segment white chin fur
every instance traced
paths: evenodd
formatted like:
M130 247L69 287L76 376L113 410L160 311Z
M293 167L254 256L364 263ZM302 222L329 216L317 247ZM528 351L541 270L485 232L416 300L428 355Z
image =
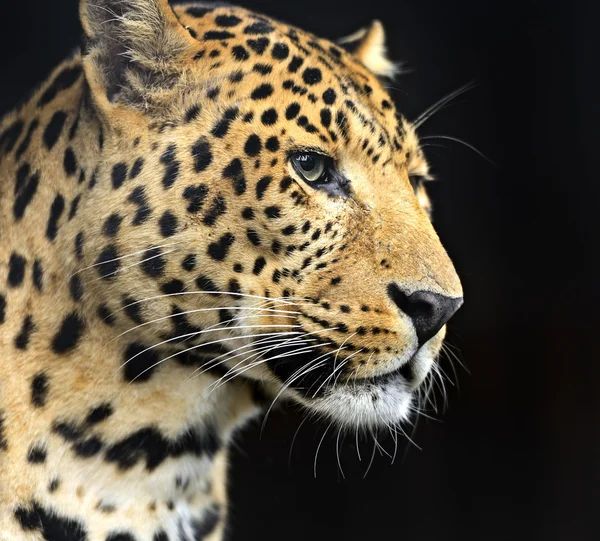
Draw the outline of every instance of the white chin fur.
M384 427L388 425L394 425L407 420L410 414L413 397L411 391L402 378L398 378L385 383L353 385L352 381L345 385L341 385L330 390L322 398L308 400L299 399L311 411L318 415L322 415L344 427L354 429L358 427Z

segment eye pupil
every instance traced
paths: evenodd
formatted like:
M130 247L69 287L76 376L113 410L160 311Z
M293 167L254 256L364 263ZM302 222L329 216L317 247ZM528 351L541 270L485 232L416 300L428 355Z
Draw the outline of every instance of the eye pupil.
M301 156L299 161L301 166L303 170L309 172L315 169L315 160L313 156L309 155L304 155L302 156Z

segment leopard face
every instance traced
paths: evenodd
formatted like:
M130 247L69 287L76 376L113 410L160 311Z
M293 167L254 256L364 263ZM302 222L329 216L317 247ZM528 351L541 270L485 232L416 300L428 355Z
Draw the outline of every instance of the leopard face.
M117 5L106 0L82 4L82 18L87 40L83 61L90 99L101 120L103 162L96 172L96 186L81 204L89 303L129 346L122 368L129 380L139 382L169 370L169 362L198 363L198 371L217 370L223 382L235 378L252 378L345 426L392 424L408 417L414 395L432 369L444 339L446 323L463 302L458 277L429 220L427 196L419 180L429 174L414 128L398 113L378 77L390 75L394 66L384 57L383 30L378 22L340 45L240 8L202 4L170 6L163 0L128 0Z

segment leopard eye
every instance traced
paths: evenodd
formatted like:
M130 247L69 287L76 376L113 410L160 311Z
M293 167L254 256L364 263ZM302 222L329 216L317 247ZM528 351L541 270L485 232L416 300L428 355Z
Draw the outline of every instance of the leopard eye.
M300 177L309 184L321 184L329 182L328 176L329 170L328 158L315 153L301 152L292 154L291 161L294 168Z

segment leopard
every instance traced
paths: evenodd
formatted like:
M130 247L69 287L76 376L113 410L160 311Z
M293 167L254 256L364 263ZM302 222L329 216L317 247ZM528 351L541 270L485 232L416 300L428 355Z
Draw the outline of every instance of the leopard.
M432 176L414 124L397 110L385 84L399 69L388 57L384 27L378 19L345 39L329 40L245 8L219 3L170 3L166 0L80 0L81 45L0 123L0 539L32 541L173 541L225 539L233 529L228 491L230 444L237 431L279 399L298 405L307 415L329 420L346 432L400 424L410 419L415 398L436 367L449 320L464 302L459 277L432 224L425 182Z

